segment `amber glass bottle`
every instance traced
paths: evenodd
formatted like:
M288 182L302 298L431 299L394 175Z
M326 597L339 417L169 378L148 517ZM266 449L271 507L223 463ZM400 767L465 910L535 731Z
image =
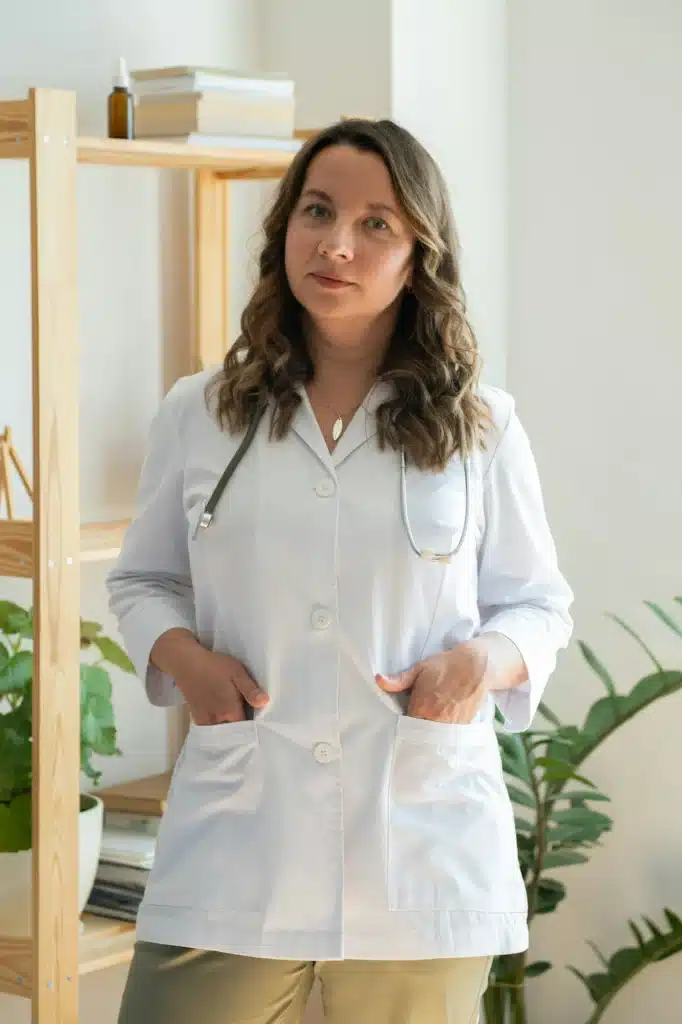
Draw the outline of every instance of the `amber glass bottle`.
M125 60L120 58L118 75L114 77L113 87L108 99L108 134L110 138L127 139L134 139L134 97L130 89L130 82Z

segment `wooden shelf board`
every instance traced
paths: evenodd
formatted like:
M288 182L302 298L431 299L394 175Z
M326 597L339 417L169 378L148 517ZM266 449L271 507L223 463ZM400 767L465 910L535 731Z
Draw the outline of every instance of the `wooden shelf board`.
M79 973L83 975L129 962L132 958L135 940L135 924L85 914L81 917L86 929L79 939Z
M83 975L130 962L133 954L136 933L135 924L84 914L82 918L85 930L79 937L79 974ZM32 993L33 965L32 939L7 938L0 936L0 993L30 998Z
M189 144L173 143L160 140L124 140L104 138L82 137L78 139L78 159L80 163L95 164L198 169L203 168L212 169L224 177L249 179L279 177L285 172L295 154L284 149L256 149L206 148Z
M34 525L32 520L12 519L14 520L0 520L0 576L31 578L33 574L33 547ZM129 524L129 519L116 522L84 524L81 528L81 539L80 562L104 561L114 559L119 553L125 531Z

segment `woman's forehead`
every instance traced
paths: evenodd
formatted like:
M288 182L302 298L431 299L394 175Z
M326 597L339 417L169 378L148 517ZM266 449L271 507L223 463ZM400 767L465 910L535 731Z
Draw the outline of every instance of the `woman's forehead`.
M399 207L386 166L378 154L359 150L349 146L333 146L325 149L312 160L307 172L302 192L312 191L326 195L332 202L342 204L346 201L357 202L362 201L368 206L386 205L399 213Z

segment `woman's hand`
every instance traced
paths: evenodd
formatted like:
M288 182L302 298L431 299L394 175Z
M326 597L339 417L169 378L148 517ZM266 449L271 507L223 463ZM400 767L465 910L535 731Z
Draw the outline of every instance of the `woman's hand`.
M458 646L450 651L439 653L392 677L377 675L376 681L386 692L393 693L411 690L407 712L409 716L438 722L466 724L473 721L482 703L487 689L485 680L487 660L485 652L473 641Z
M473 722L487 691L512 688L525 682L528 677L525 663L517 647L505 635L490 632L468 642L462 643L450 651L439 653L392 677L377 675L376 682L387 692L394 693L411 690L407 715L440 722L466 724Z
M229 655L210 651L203 647L189 631L182 629L172 629L163 634L156 642L151 653L151 660L163 671L172 676L184 697L194 721L198 726L242 721L246 718L245 703L256 709L264 707L269 701L268 695L252 680L243 664Z

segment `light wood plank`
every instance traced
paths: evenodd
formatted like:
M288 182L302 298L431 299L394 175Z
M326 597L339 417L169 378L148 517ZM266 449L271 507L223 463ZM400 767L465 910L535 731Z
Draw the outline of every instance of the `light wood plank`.
M196 169L204 168L219 171L226 177L256 179L279 178L285 171L295 154L284 149L263 150L207 148L186 144L164 142L160 140L125 140L82 137L78 140L78 158L80 163Z
M34 575L33 551L34 525L32 520L13 519L15 520L0 520L0 576L30 578ZM129 519L107 523L84 524L81 529L80 563L89 563L115 559L120 552L125 532L129 525Z
M0 521L0 576L27 578L31 578L33 574L33 551L34 529L32 520Z
M32 107L30 101L26 100L4 101L0 102L0 133L15 134L30 134L33 122Z
M132 958L136 933L134 924L102 918L86 914L82 918L85 930L79 941L79 973L83 975L129 962Z
M197 370L222 362L228 346L229 310L229 182L220 179L211 171L200 170L195 174L195 258L194 262L195 282L195 346L194 365Z
M80 777L79 725L80 719L79 688L79 569L78 372L76 260L76 94L54 90L32 90L34 135L30 172L32 253L33 373L33 440L35 551L34 603L35 613L35 667L33 693L33 941L34 989L32 999L32 1020L37 1024L77 1024L78 923L77 918L79 785Z
M125 532L130 524L130 520L85 524L81 527L80 562L92 562L109 560L117 557L121 549Z
M31 940L0 936L0 992L25 997L30 997L32 988L33 957Z

